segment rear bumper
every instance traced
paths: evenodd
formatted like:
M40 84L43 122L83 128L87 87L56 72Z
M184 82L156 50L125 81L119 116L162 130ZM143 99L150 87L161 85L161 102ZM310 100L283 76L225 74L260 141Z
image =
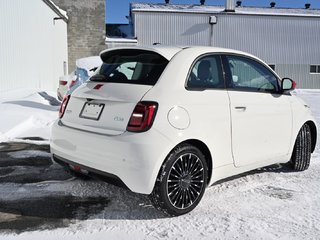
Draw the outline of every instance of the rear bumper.
M72 171L81 173L89 177L95 178L109 183L117 186L127 188L127 186L116 176L112 174L106 173L99 170L95 169L85 166L82 165L52 154L52 160L64 167L68 171ZM79 172L72 168L73 167L77 166L81 168Z
M144 194L149 194L152 192L156 178L163 161L171 148L170 141L160 133L155 130L150 129L149 131L142 133L130 133L126 132L121 135L114 136L110 136L88 132L71 128L63 125L57 120L52 127L52 136L50 142L51 153L53 157L64 162L77 164L92 172L102 175L113 175L120 179L131 191Z

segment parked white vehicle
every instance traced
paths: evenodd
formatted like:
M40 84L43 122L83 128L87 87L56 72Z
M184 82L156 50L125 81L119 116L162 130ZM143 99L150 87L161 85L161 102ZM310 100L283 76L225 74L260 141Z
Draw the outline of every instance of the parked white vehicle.
M234 50L208 47L167 47L159 46L111 49L100 53L103 63L96 75L64 99L60 111L60 117L55 123L52 129L51 149L53 160L83 174L93 175L97 174L119 179L133 192L149 194L154 205L170 215L180 215L191 211L200 201L206 188L219 180L257 168L273 164L290 162L293 170L300 171L307 169L316 144L317 128L308 106L300 99L289 92L295 88L295 83L290 79L280 79L269 66L254 56Z
M62 101L64 97L67 93L70 87L70 86L74 85L74 84L76 80L75 70L68 75L64 75L59 77L59 85L57 89L57 96L60 101Z
M59 79L59 86L57 90L57 96L60 101L64 99L63 98L67 93L71 94L71 93L91 76L92 76L94 72L102 63L101 58L98 56L93 56L89 57L83 58L76 60L76 69L68 75L61 76Z

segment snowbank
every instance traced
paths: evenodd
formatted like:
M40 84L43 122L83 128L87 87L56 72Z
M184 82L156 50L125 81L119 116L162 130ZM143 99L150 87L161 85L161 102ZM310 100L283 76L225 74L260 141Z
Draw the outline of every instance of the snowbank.
M28 137L38 137L49 140L50 136L50 127L58 116L59 103L53 96L57 95L53 92L44 92L40 90L27 89L25 90L18 90L2 93L0 99L0 110L1 114L0 123L0 142L10 141Z

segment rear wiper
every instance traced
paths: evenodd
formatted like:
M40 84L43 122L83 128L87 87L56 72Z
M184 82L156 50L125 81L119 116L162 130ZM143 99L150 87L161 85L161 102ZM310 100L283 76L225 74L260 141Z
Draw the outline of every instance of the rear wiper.
M106 76L101 74L96 74L98 75L94 75L90 78L90 82L91 81L103 82L107 80Z

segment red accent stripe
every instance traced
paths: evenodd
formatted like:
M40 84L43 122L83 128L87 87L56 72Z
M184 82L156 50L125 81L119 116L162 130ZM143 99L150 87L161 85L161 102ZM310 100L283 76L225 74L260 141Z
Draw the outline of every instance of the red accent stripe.
M92 89L98 90L105 84L98 84Z

